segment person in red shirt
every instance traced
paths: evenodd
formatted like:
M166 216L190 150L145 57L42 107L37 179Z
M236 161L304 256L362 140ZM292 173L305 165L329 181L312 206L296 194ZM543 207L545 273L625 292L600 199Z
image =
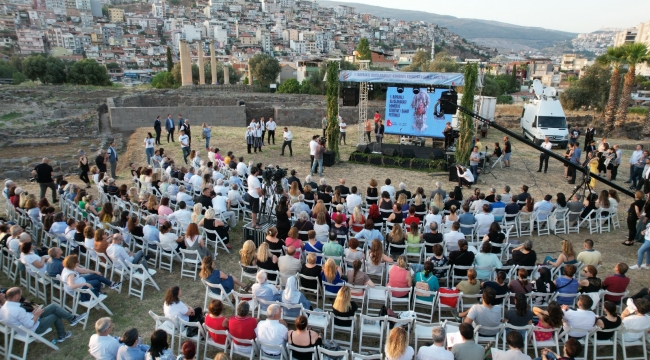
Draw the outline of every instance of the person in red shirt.
M379 111L376 111L374 117L374 122L377 123L378 123L381 118Z
M257 319L250 316L250 304L246 301L242 301L237 307L236 315L230 317L224 321L223 326L234 337L243 340L252 340L256 338L255 330L257 326ZM234 344L245 346L249 346L246 344L242 344L235 340L233 340Z
M420 218L415 215L415 206L411 205L409 208L408 212L408 216L404 221L404 222L408 228L406 229L410 229L411 224L413 223L417 226L419 226L420 222Z
M208 309L208 313L204 320L204 324L211 329L221 331L226 330L224 326L225 316L221 315L223 308L223 304L220 300L214 299L209 303ZM215 334L210 332L209 334L214 341L219 344L225 344L226 339L226 335L221 335Z
M615 265L614 272L615 270L615 275L610 276L605 279L602 284L602 288L610 292L617 293L624 293L626 290L630 282L630 278L626 277L625 275L628 270L628 265L624 263L620 262ZM620 296L605 295L604 299L607 301L611 301L619 305L622 297Z

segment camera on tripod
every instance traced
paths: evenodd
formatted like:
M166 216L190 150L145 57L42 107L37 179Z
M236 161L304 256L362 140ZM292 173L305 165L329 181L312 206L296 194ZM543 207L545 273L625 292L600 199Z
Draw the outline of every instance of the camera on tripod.
M273 182L280 183L283 178L287 176L288 170L287 168L280 168L277 164L275 168L271 167L266 167L262 172L262 176L265 182L269 184Z

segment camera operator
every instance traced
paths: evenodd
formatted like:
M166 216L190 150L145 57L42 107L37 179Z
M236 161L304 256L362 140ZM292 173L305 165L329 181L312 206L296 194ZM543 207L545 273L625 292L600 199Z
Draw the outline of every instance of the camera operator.
M318 140L319 136L318 135L314 135L312 138L312 139L309 144L310 152L310 157L311 161L310 164L310 168L313 166L316 150L318 146Z
M56 186L53 177L53 168L49 164L49 158L43 158L42 163L36 166L32 172L32 176L35 176L36 181L39 185L40 189L40 199L45 198L48 187L51 190L53 203L58 203L57 196Z
M458 186L462 188L463 186L467 186L469 189L474 181L474 178L471 172L467 169L460 165L456 165L458 178Z
M324 138L320 138L316 147L314 155L314 159L311 170L311 175L313 175L318 165L319 166L320 166L319 176L322 177L323 175L323 156L325 149L325 144L326 142Z

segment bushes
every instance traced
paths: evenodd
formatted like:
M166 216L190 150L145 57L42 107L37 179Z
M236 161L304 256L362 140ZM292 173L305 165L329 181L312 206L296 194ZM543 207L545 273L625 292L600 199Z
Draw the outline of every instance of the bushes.
M636 107L632 107L628 109L628 113L630 114L634 114L645 115L647 114L649 110L648 108Z
M513 103L513 99L512 96L508 95L501 95L497 96L497 104L511 104Z

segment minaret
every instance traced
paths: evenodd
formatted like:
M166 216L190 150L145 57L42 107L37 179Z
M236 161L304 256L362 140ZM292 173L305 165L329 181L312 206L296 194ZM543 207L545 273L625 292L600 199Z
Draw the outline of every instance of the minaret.
M435 56L435 37L433 37L431 47L431 60L433 60Z

